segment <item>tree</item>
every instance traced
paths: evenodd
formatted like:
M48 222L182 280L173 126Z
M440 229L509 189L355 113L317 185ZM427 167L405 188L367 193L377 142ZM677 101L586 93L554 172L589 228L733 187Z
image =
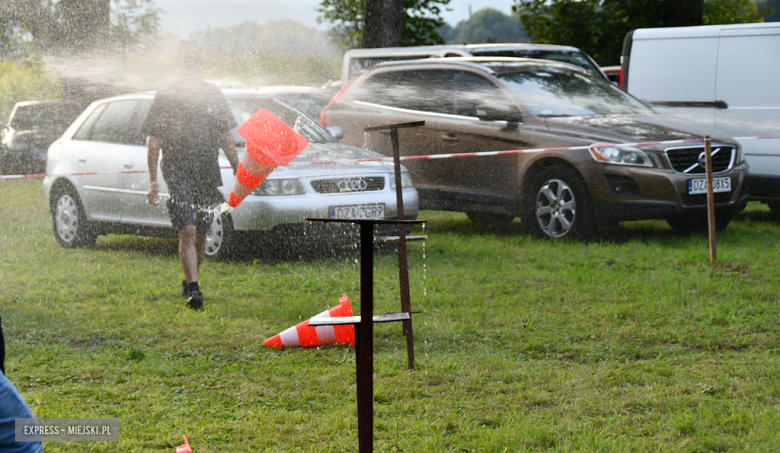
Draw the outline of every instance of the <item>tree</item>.
M780 21L780 0L761 0L759 3L759 7L764 15L763 21L767 22L771 22Z
M112 10L110 15L109 36L109 43L114 49L125 53L130 50L147 48L157 40L159 32L160 22L159 14L161 10L154 5L154 0L112 0Z
M403 33L404 15L403 0L365 0L364 28L363 33L363 48L370 48L396 47L401 45Z
M489 8L485 8L475 12L467 21L460 21L455 28L455 37L450 41L458 43L513 42L526 42L530 40L523 30L523 27L517 16L513 16L507 15L495 9Z
M0 5L0 32L3 32L2 43L7 51L16 49L20 42L32 44L47 53L75 53L101 49L117 49L126 51L132 48L142 48L155 39L159 29L159 9L154 6L154 0L1 0Z
M333 41L343 50L363 47L363 38L365 26L365 16L366 0L322 0L318 9L319 14L318 23L327 22L331 24L330 34ZM441 8L449 4L449 0L403 0L403 29L400 46L409 46L435 44L441 44L444 42L437 29L445 24L441 16Z
M618 64L624 38L631 29L725 23L759 22L763 20L757 12L756 0L517 0L512 9L519 15L527 33L531 36L534 42L571 45L582 49L603 65Z

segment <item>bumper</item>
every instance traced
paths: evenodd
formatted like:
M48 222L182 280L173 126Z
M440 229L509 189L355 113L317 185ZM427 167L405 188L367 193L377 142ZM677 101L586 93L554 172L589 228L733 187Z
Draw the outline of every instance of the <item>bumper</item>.
M371 193L358 193L351 195L340 194L336 196L323 195L308 196L267 197L250 195L231 213L235 231L263 231L286 236L330 236L357 229L349 225L315 226L304 219L311 217L326 218L331 216L331 207L338 206L384 205L384 219L398 219L398 212L394 188ZM419 199L416 189L406 187L403 191L404 214L406 219L416 219L419 211ZM397 227L389 226L397 231Z
M668 170L622 167L614 168L601 166L600 174L592 173L588 183L593 199L596 217L600 219L619 220L639 220L665 218L706 213L707 205L706 194L688 194L688 180L704 178L704 175L687 175ZM715 193L715 208L717 212L737 212L745 208L748 198L747 165L743 163L734 166L731 170L712 175L716 178L729 177L731 181L731 191Z

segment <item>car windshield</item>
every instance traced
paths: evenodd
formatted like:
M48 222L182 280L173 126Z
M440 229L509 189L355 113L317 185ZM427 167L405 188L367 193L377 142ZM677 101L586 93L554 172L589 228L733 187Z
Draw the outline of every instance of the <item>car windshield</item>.
M584 73L557 68L537 68L529 71L501 73L497 75L514 94L520 102L534 114L541 117L586 116L620 114L645 114L653 112L639 101L607 82Z
M557 61L574 65L584 69L600 77L602 77L599 69L584 55L578 51L548 50L516 49L476 49L469 51L475 56L485 56L529 58Z
M231 98L229 101L232 112L237 123L241 125L255 113L261 109L266 109L283 121L289 126L294 128L298 122L298 132L311 143L335 143L336 141L333 137L303 113L293 108L271 98ZM243 144L247 141L239 136L234 128L233 133L238 145Z
M55 129L59 131L63 131L77 118L82 109L73 104L46 103L24 106L19 106L16 111L12 120L12 127L18 130L49 129Z

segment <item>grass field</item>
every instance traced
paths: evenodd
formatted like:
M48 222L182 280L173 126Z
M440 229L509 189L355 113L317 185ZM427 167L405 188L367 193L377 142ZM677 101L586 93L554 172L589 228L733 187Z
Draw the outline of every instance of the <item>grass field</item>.
M676 237L662 221L623 224L616 238L592 243L540 241L520 232L517 224L496 230L473 225L461 214L425 211L427 242L409 244L413 309L423 312L414 318L417 370L406 370L405 342L397 324L375 327L375 443L377 452L509 452L532 451L635 452L780 451L780 293L780 221L761 204L751 204L718 238L718 264L710 266L706 236ZM304 349L266 350L263 340L335 304L345 292L359 311L357 252L352 248L323 255L301 252L234 263L206 262L200 280L207 298L204 312L184 308L175 240L124 236L101 237L93 250L63 250L56 245L39 181L0 181L0 311L8 345L7 372L38 417L120 417L121 443L47 443L46 452L131 452L172 451L186 433L195 452L357 452L354 349L343 346ZM376 312L398 311L396 254L386 250L376 257Z

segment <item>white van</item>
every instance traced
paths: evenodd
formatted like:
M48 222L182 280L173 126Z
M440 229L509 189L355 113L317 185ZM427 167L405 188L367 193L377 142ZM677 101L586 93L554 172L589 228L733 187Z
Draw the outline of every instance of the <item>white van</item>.
M360 73L364 69L371 68L383 62L438 57L511 57L545 59L567 63L580 67L608 81L607 76L603 73L597 63L587 54L576 47L525 43L503 43L499 44L436 45L429 46L353 49L348 51L344 54L341 83L345 84Z
M622 61L623 88L638 98L651 103L658 111L672 116L675 122L686 125L687 129L722 137L780 136L780 22L768 23L668 28L640 29L629 32L624 41ZM767 202L773 211L780 213L780 139L740 140L750 168L749 185L750 199Z

